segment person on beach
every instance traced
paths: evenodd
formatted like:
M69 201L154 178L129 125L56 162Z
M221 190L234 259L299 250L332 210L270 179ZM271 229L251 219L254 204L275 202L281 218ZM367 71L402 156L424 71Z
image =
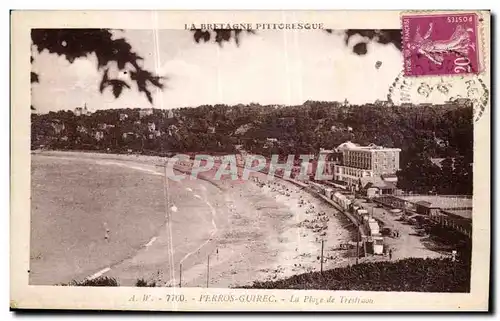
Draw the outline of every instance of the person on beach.
M392 256L393 252L392 254L392 249L389 249L389 253L388 251L389 255L389 259L392 260Z
M109 242L109 232L110 232L109 228L106 228L105 235L104 237L106 242Z

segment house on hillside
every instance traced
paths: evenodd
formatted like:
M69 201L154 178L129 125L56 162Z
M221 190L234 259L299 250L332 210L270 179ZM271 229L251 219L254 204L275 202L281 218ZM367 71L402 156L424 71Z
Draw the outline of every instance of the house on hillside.
M458 98L454 101L458 106L462 107L466 107L474 105L473 104L472 100L468 98Z
M91 114L87 107L86 103L85 102L84 107L77 107L75 108L73 114L74 112L75 116L89 115Z
M124 132L122 135L123 139L132 138L138 137L138 134L137 134L133 132Z
M375 106L389 107L393 107L393 103L391 101L385 100L376 100L374 103Z
M240 126L235 130L234 135L242 135L246 133L247 131L253 127L252 124L245 124Z
M264 148L270 148L274 146L278 143L278 139L276 138L267 138L265 143L263 147Z
M112 124L100 123L98 125L98 129L102 130L106 130L110 128L114 128L116 126Z
M64 123L57 119L56 119L52 121L51 125L53 129L55 134L60 134L63 130L64 132L65 127Z
M154 132L156 129L156 124L153 122L148 122L148 131L150 132Z
M447 141L443 140L445 139L438 138L435 134L434 132L433 134L434 142L440 147L444 148L445 147L448 145Z
M139 110L139 117L142 118L153 114L153 108L145 108L147 109L143 109Z
M77 132L82 133L88 133L88 129L86 127L82 125L78 125L77 128Z
M369 198L371 198L386 195L393 195L397 188L395 183L391 182L385 181L379 177L361 177L359 180L358 190L362 192Z
M96 133L95 131L95 136L94 136L97 141L99 141L103 139L104 137L104 133L101 131L97 131Z
M295 117L280 117L282 118L278 118L277 121L278 124L283 127L290 127L295 126L296 122L296 121Z
M173 125L168 126L168 127L167 131L169 136L171 136L178 133L178 127L172 124Z

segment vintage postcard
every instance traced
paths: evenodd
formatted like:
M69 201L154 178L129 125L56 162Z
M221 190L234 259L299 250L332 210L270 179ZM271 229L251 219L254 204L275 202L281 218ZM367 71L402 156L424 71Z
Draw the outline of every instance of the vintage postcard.
M490 257L490 11L13 11L11 15L11 102L11 308L192 311L488 311Z

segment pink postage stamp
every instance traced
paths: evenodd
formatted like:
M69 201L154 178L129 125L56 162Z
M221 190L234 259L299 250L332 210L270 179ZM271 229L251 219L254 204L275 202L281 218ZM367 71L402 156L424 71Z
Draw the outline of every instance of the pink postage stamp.
M409 14L402 14L402 33L404 61L404 75L410 76L448 75L467 74L478 74L480 70L478 32L478 16L474 13L467 13L421 14Z

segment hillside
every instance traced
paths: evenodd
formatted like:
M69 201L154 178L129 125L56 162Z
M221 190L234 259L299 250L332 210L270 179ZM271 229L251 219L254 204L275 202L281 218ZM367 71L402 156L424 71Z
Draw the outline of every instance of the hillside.
M137 153L153 155L167 155L171 153L235 153L238 146L252 153L263 155L317 154L321 148L332 149L348 140L364 145L372 143L383 146L401 148L400 161L402 171L399 176L399 187L406 190L411 189L418 193L433 191L444 194L471 194L472 179L473 137L472 107L452 104L436 105L389 106L380 104L346 105L334 102L308 102L297 106L264 106L256 104L231 106L223 105L206 105L195 108L182 108L169 111L156 109L127 109L99 110L92 114L78 116L69 111L50 112L42 115L32 114L32 149L87 150L117 153ZM441 168L432 162L433 158L447 159Z

